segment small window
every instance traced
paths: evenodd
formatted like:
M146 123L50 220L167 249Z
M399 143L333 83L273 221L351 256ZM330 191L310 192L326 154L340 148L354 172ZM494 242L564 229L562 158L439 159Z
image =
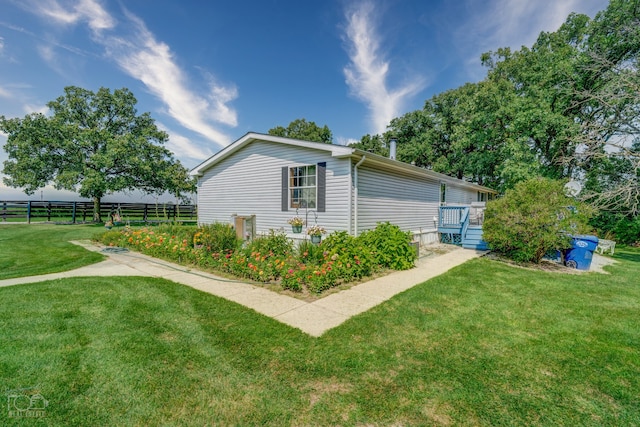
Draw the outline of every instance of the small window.
M477 201L480 202L486 202L487 200L487 195L489 195L485 192L478 191L477 196L478 194Z
M316 208L317 202L317 188L316 165L309 165L307 166L303 166L293 167L289 169L289 181L290 203L290 208L308 208L312 209Z

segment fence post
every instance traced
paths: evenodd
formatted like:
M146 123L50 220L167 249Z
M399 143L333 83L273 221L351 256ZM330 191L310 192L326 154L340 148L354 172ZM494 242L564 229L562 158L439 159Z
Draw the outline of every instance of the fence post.
M72 223L76 224L76 203L78 203L74 201L73 203L72 214Z
M6 221L6 202L3 202L3 222Z
M28 201L27 204L27 221L29 225L31 221L31 201Z

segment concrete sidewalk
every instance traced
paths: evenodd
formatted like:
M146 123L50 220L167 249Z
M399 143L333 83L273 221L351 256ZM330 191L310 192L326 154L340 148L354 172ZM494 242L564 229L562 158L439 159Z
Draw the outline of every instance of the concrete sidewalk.
M341 324L352 316L362 313L400 293L416 285L441 274L471 259L481 256L487 252L462 249L456 249L448 253L419 259L413 269L393 273L352 287L312 302L307 302L271 291L261 287L237 281L224 279L211 274L132 252L107 253L108 259L99 263L66 272L4 280L0 281L0 287L69 277L90 276L143 276L164 278L226 299L238 303L293 327L297 328L314 337L321 336L324 332ZM104 248L88 242L72 242L92 251L101 252Z

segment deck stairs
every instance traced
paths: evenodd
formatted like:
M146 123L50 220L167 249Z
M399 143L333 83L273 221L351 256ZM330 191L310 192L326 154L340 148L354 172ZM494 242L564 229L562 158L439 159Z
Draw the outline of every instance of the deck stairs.
M440 206L439 224L438 229L443 243L455 244L467 249L482 250L488 250L488 243L482 239L482 215L478 214L478 210L472 207L464 206Z

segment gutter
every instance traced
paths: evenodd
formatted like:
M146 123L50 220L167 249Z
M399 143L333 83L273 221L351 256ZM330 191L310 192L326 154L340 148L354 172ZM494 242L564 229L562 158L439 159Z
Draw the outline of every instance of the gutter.
M355 192L354 201L354 229L353 236L356 237L358 236L358 167L366 160L366 155L363 155L361 159L355 164L354 169L354 194Z

